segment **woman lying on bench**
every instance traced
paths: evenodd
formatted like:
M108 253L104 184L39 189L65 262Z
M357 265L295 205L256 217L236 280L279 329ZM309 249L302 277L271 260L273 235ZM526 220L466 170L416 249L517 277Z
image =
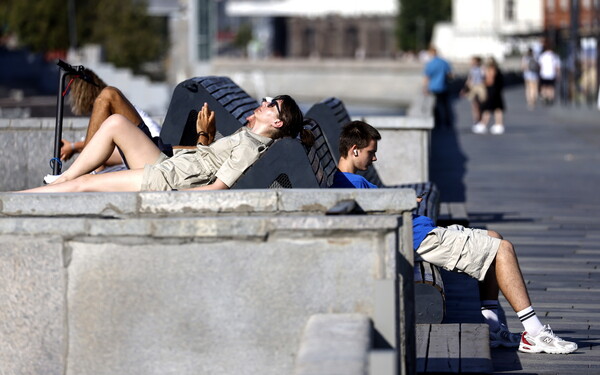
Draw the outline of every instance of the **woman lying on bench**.
M224 137L207 146L203 145L210 136L207 132L200 131L198 146L176 151L173 157L169 158L133 123L122 115L111 115L102 125L69 169L51 184L21 192L55 192L172 190L176 189L205 190L229 189L248 167L252 165L268 148L274 140L285 136L296 137L303 130L303 114L291 96L281 95L270 101L264 101L247 120L247 125L228 137ZM111 155L115 146L120 147L131 169L103 174L88 174L105 162ZM205 103L198 115L198 121L205 124L207 128L214 128L215 116Z

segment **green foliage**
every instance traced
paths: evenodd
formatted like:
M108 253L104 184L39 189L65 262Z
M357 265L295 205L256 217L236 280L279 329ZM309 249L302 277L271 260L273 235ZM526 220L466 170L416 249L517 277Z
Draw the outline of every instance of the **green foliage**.
M100 44L104 49L107 60L120 67L128 67L138 71L143 63L160 59L167 50L168 45L160 20L147 14L146 2L138 0L74 0L76 5L77 39L80 45L91 43ZM56 49L67 49L69 45L68 0L2 0L3 4L0 8L0 26L4 25L5 32L17 34L21 44L37 52L41 52Z
M239 48L246 48L246 47L251 40L252 40L253 36L252 26L247 23L241 24L235 36L234 43L235 46Z
M397 38L399 44L399 48L403 50L418 50L426 48L430 42L432 36L434 24L438 22L450 20L452 0L398 0L400 3L400 13L398 17Z
M59 0L46 0L42 1L32 0L3 0L3 5L4 9L0 14L0 21L4 26L7 33L12 32L17 34L21 43L34 51L45 51L57 49L64 49L68 48L68 20L67 15L66 2Z

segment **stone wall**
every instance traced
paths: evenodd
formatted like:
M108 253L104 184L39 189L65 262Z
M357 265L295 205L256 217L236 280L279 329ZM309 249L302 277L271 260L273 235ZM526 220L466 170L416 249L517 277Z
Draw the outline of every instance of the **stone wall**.
M0 191L14 191L42 185L42 177L52 172L49 162L53 154L55 118L32 118L30 119L0 119L0 150L3 162L0 166ZM408 183L425 182L429 180L429 156L430 132L433 126L432 118L413 115L409 117L395 116L371 116L362 118L380 130L383 139L379 142L378 160L375 165L382 180L386 185L395 185ZM87 125L87 118L65 118L63 124L63 138L73 141L84 138ZM71 164L72 160L63 164L63 171Z
M196 192L45 194L0 193L0 299L0 342L4 343L0 358L2 374L208 374L292 374L305 324L314 313L360 314L371 319L384 344L396 352L401 373L409 373L414 360L414 315L412 287L412 238L410 210L416 205L414 191L401 189L363 190L289 190ZM367 214L346 216L324 215L329 208L347 199L353 199ZM345 365L342 352L340 366Z

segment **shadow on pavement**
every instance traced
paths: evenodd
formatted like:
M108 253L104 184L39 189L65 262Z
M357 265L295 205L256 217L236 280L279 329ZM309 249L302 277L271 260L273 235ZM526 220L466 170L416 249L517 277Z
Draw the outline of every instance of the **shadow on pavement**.
M461 149L455 129L434 129L431 134L431 145L429 170L430 176L430 180L435 183L439 190L442 202L466 202L466 197L464 179L466 172L466 168L467 158Z

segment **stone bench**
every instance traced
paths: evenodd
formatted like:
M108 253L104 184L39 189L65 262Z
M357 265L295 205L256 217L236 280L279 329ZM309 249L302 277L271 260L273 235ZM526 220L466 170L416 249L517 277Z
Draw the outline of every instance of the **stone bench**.
M313 315L331 313L366 315L388 354L369 361L369 367L392 361L399 373L414 373L415 343L410 233L410 212L416 204L412 189L384 189L380 191L293 189L240 191L49 194L0 193L0 297L4 302L0 307L0 335L4 343L0 366L5 373L92 374L160 374L168 372L182 374L290 374L294 369L304 327ZM325 215L328 209L347 199L355 201L365 215Z

